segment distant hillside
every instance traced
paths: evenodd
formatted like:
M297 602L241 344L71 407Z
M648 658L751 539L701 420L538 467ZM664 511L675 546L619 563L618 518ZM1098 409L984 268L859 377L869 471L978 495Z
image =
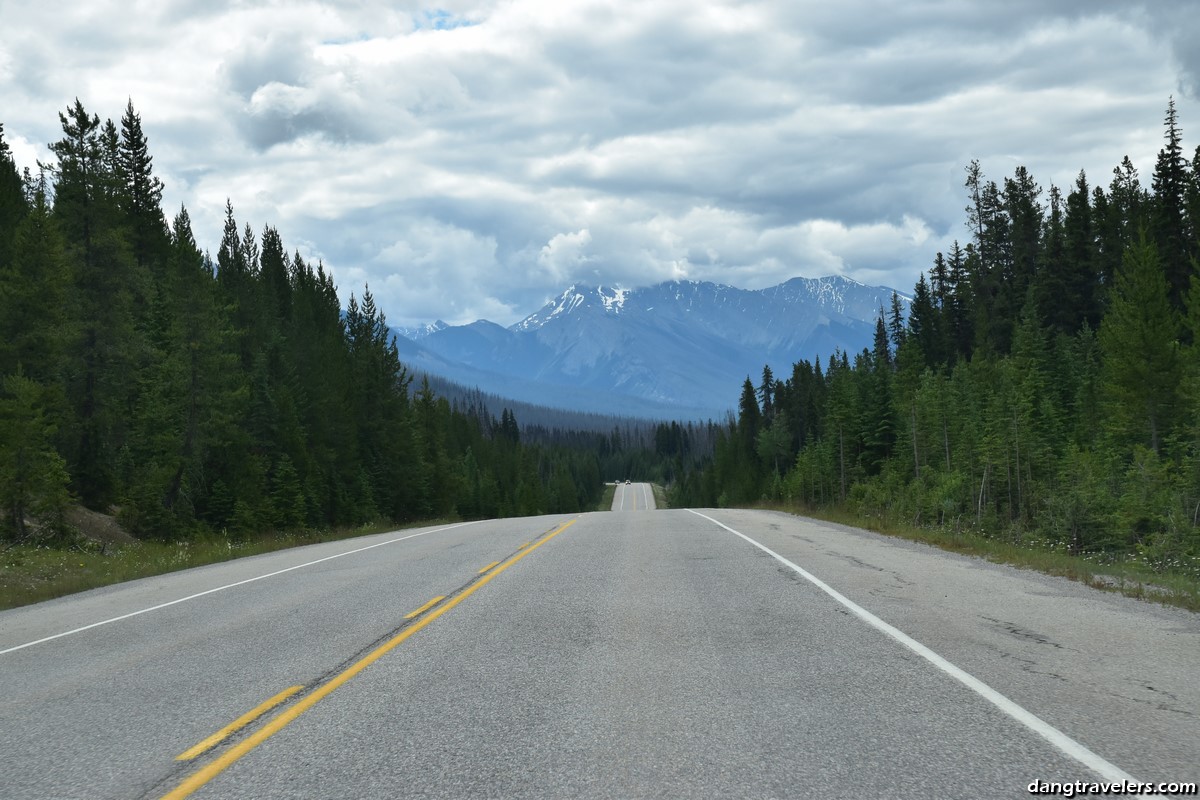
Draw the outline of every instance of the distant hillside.
M794 361L827 357L837 349L854 352L870 346L879 309L889 306L893 289L867 286L842 277L797 278L763 290L747 290L706 282L670 282L638 289L571 286L554 300L508 329L485 320L454 327L439 321L420 328L396 331L402 358L415 369L514 400L593 413L656 418L720 418L735 405L740 384L747 375L756 381L766 363L782 378L789 374Z

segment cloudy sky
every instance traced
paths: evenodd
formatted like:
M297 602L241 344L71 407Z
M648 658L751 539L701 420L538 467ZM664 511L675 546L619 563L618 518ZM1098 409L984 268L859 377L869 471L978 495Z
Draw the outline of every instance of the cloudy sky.
M487 319L512 324L573 282L636 286L685 277L759 289L794 276L839 275L907 290L953 238L965 239L963 170L972 158L997 182L1024 164L1043 187L1070 187L1080 169L1102 185L1127 154L1149 184L1169 96L1175 96L1188 155L1200 140L1200 5L1189 0L1121 3L1029 0L992 3L945 0L701 2L392 1L283 3L209 0L0 0L0 121L20 167L51 160L46 145L62 137L58 116L78 96L88 111L118 121L129 98L143 119L169 217L186 204L200 245L216 252L227 197L241 226L277 226L288 249L325 262L345 299L368 283L392 324Z

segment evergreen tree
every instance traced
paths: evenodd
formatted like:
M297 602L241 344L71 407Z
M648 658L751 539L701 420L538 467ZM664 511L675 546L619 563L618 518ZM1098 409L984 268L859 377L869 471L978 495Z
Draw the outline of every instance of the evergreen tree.
M11 259L0 263L0 375L20 372L46 386L59 383L62 377L64 349L67 343L64 334L66 319L64 312L69 282L63 241L48 205L44 183L40 180L34 191L32 207L16 226Z
M161 207L163 184L153 173L147 140L141 126L141 118L134 110L130 99L121 121L121 135L117 158L117 174L121 187L119 203L125 213L133 255L139 267L148 269L153 266L161 268L168 244L168 234Z
M869 354L864 351L864 357L856 371L861 377L859 384L861 408L863 412L860 425L863 446L862 462L867 474L876 474L890 455L895 441L896 424L892 396L892 377L896 367L895 361L889 350L888 339L881 309L876 325L874 349Z
M1101 280L1099 269L1098 233L1093 222L1093 211L1090 204L1091 194L1085 173L1081 169L1074 188L1067 197L1064 223L1063 271L1065 275L1065 307L1072 310L1072 316L1063 332L1073 334L1085 323L1094 330L1099 325L1101 312L1100 298Z
M915 288L913 301L911 306L908 326L909 340L913 342L920 353L923 366L930 368L936 368L943 364L946 358L943 346L944 339L940 327L941 316L934 304L932 293L923 273L921 273Z
M46 414L43 387L21 374L14 374L0 381L0 527L13 539L22 540L30 535L29 519L53 531L69 499L67 489L68 478L64 462L53 445L54 423Z
M972 205L968 207L968 226L974 234L974 248L967 251L964 267L969 276L974 314L974 346L996 353L1006 353L1009 347L1012 320L1014 316L1013 299L1016 295L1013 266L1012 227L1005 205L1005 198L993 180L985 182L978 162L974 160L969 167L967 185L972 197Z
M775 414L775 381L769 365L764 365L762 376L762 380L757 392L761 405L761 413L763 422L769 425Z
M888 323L888 334L894 352L898 353L905 341L908 331L905 317L903 304L897 292L893 291L891 296Z
M1056 186L1050 186L1050 212L1045 222L1043 234L1044 245L1041 256L1044 261L1033 288L1033 298L1036 305L1039 318L1052 329L1069 335L1077 329L1080 313L1078 307L1072 303L1069 288L1073 282L1066 254L1065 226L1061 196Z
M1180 319L1170 300L1170 288L1159 259L1156 245L1144 238L1127 250L1122 269L1117 275L1110 306L1099 331L1099 342L1103 354L1104 374L1103 388L1108 401L1111 424L1125 445L1142 444L1159 454L1165 436L1170 434L1178 408L1178 393L1183 371L1179 347Z
M1185 210L1188 179L1188 165L1183 153L1174 100L1170 98L1164 123L1166 146L1159 152L1153 178L1152 228L1162 266L1167 278L1172 306L1178 311L1183 309L1185 295L1188 290L1192 271L1191 254L1193 246L1192 237L1187 229Z
M87 114L78 98L66 114L60 114L64 138L49 146L55 157L54 218L65 239L65 253L72 276L71 332L74 340L68 348L70 381L67 390L74 403L74 418L61 430L75 490L86 506L103 509L117 499L116 458L125 433L129 397L135 385L135 355L141 350L134 312L134 297L146 284L134 265L119 227L119 213L115 200L116 177L111 170L116 148L110 125L102 135L98 117Z
M0 268L9 263L13 256L13 241L18 225L28 212L24 183L12 158L10 148L3 136L3 123L0 121Z
M971 245L965 252L955 239L946 262L948 281L945 297L941 304L942 318L941 326L946 340L945 348L948 355L948 365L952 365L960 358L969 358L973 350L973 335L974 303L967 264Z
M291 283L289 277L290 268L280 235L275 228L267 225L262 234L262 251L260 256L261 272L268 309L277 324L290 320L291 312Z
M1011 248L1011 271L1001 289L1006 296L1006 307L1017 313L1024 305L1029 289L1036 281L1042 261L1041 251L1043 228L1043 209L1039 200L1042 190L1024 166L1017 166L1013 177L1005 180L1003 203L1010 226Z

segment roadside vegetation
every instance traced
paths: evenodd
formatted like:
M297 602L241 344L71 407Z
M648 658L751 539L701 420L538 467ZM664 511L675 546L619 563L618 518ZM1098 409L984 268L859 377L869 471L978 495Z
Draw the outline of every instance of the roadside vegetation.
M59 547L73 535L65 513L75 505L114 516L137 540L176 543L227 535L236 542L269 530L356 528L381 519L399 524L456 515L468 518L576 511L597 505L607 453L541 434L526 440L512 410L450 402L404 369L383 313L366 286L341 309L337 287L321 265L288 251L276 229L239 224L230 201L214 256L198 243L185 207L168 218L140 117L129 102L118 124L90 114L78 100L61 114L62 138L48 146L54 157L35 174L19 174L0 128L0 542Z
M1189 574L1142 562L1135 556L1117 557L1099 554L1072 554L1045 542L1007 541L973 530L955 530L937 526L914 526L907 522L879 515L865 516L839 507L807 508L790 503L764 502L754 506L864 529L886 535L926 544L945 550L1066 578L1106 591L1200 612L1200 580Z
M126 581L299 546L351 538L394 530L396 526L375 523L357 527L325 531L302 531L233 538L227 535L208 534L172 542L134 540L130 537L116 541L79 535L68 541L59 540L54 546L30 544L0 545L0 610L25 605ZM439 521L427 521L406 526L437 525Z
M604 489L603 495L595 510L601 512L611 510L615 499L616 483L606 483Z
M778 380L766 366L758 384L744 380L737 417L718 433L711 463L685 474L672 488L672 505L745 506L764 502L835 518L1069 576L1195 607L1200 573L1200 149L1188 160L1172 100L1164 119L1165 139L1147 189L1128 158L1115 168L1109 186L1092 186L1082 171L1066 194L1053 185L1046 192L1022 166L1000 184L986 179L977 161L966 168L966 244L935 255L928 276L921 274L909 305L894 295L889 309L880 309L873 348L794 364L790 375Z

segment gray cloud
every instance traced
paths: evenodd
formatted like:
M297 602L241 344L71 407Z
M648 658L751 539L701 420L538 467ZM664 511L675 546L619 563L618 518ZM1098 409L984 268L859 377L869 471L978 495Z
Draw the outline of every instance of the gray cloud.
M1126 154L1150 177L1168 95L1176 93L1188 148L1200 57L1194 46L1200 13L1184 0L1138 4L1022 1L1002 4L928 0L906 3L793 1L620 4L469 1L432 5L355 0L290 4L169 2L138 9L139 25L127 25L130 9L109 0L41 8L0 0L0 116L19 159L48 158L45 144L60 137L57 114L78 95L90 111L117 118L131 96L144 121L170 215L186 203L201 242L215 248L227 197L241 222L277 225L288 247L325 262L347 297L368 282L392 322L515 320L572 281L634 285L684 277L761 287L796 275L843 274L908 290L936 251L965 236L963 169L975 157L997 181L1024 164L1042 185L1070 186L1081 167L1099 185Z

